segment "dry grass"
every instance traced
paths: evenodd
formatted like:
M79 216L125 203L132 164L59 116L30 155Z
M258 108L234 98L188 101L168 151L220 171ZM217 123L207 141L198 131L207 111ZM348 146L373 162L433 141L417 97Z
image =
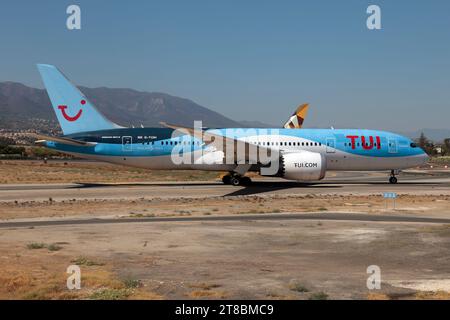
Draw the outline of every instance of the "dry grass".
M134 286L118 278L110 264L95 265L82 264L81 269L81 290L69 290L66 286L67 277L66 268L76 260L61 251L35 250L28 250L25 245L13 248L0 248L2 255L2 268L0 268L0 299L30 299L34 300L63 299L106 299L110 300L119 299L163 299L161 295L148 291L142 286ZM82 261L93 261L86 259Z
M221 285L213 283L200 282L198 283L189 284L188 287L192 288L197 289L192 291L187 295L191 298L209 298L222 299L227 297L226 293L223 291L219 291L211 290L221 287Z
M227 295L226 293L222 291L204 290L195 290L193 291L192 291L187 295L191 298L206 298L223 299L227 297Z
M47 165L43 161L25 160L2 160L0 163L0 184L6 184L29 183L65 183L80 182L84 183L95 182L115 182L120 181L133 182L158 181L174 181L205 180L218 179L220 174L216 172L196 171L183 170L181 171L172 170L164 171L153 171L144 169L128 167L99 162L81 161L48 161Z
M442 291L437 291L435 292L420 292L416 293L415 297L416 299L425 300L450 300L450 292Z
M370 293L367 295L367 299L370 300L390 300L390 297L388 295L381 293Z
M295 280L289 283L288 288L293 291L295 291L301 293L309 292L309 289L303 284L302 283Z

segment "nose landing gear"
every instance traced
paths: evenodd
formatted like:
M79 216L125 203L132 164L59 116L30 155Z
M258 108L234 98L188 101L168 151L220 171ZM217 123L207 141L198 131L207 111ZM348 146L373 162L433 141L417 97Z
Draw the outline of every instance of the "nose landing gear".
M394 184L398 183L397 182L396 174L397 175L399 174L399 170L391 170L390 178L389 179L389 183Z

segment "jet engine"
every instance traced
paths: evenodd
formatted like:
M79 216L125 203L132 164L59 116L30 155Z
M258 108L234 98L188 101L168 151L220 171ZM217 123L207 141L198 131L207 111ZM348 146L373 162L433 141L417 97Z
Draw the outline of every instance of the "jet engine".
M283 154L280 158L280 166L278 176L288 180L309 181L320 180L324 178L326 171L326 161L325 156L319 153L306 151Z

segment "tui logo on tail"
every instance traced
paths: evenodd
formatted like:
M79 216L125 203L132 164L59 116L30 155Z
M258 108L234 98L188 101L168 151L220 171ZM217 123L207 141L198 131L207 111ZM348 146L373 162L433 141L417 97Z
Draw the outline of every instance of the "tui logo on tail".
M80 109L76 115L72 117L73 116L69 116L66 112L67 106L65 105L60 105L59 104L58 109L60 109L63 116L67 121L73 122L77 120L81 115L83 110L80 107ZM86 103L86 101L85 100L81 100L81 105L85 105Z

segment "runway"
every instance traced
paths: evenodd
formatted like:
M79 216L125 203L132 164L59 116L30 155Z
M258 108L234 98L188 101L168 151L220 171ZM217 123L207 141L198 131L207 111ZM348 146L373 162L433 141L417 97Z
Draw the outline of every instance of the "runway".
M433 176L425 174L409 174L400 178L398 184L393 185L386 182L387 178L385 174L373 173L349 172L341 172L316 183L300 183L276 179L257 179L248 187L236 187L223 184L217 181L195 182L159 182L137 183L104 183L80 184L76 183L64 184L12 184L0 186L0 202L23 201L44 201L50 199L60 201L78 199L118 199L159 198L182 198L227 197L264 194L298 195L303 194L358 194L362 195L379 194L386 192L396 192L400 194L430 194L437 195L450 193L450 174Z
M0 222L0 228L24 228L50 226L73 225L117 224L132 223L167 222L199 222L222 221L250 221L271 220L275 221L292 220L322 220L345 221L389 222L422 223L450 223L450 219L410 216L388 215L333 213L328 212L326 213L305 213L299 214L295 213L271 214L253 214L237 215L215 216L201 216L179 217L156 217L134 218L118 218L80 219L48 220L17 221L11 222Z

